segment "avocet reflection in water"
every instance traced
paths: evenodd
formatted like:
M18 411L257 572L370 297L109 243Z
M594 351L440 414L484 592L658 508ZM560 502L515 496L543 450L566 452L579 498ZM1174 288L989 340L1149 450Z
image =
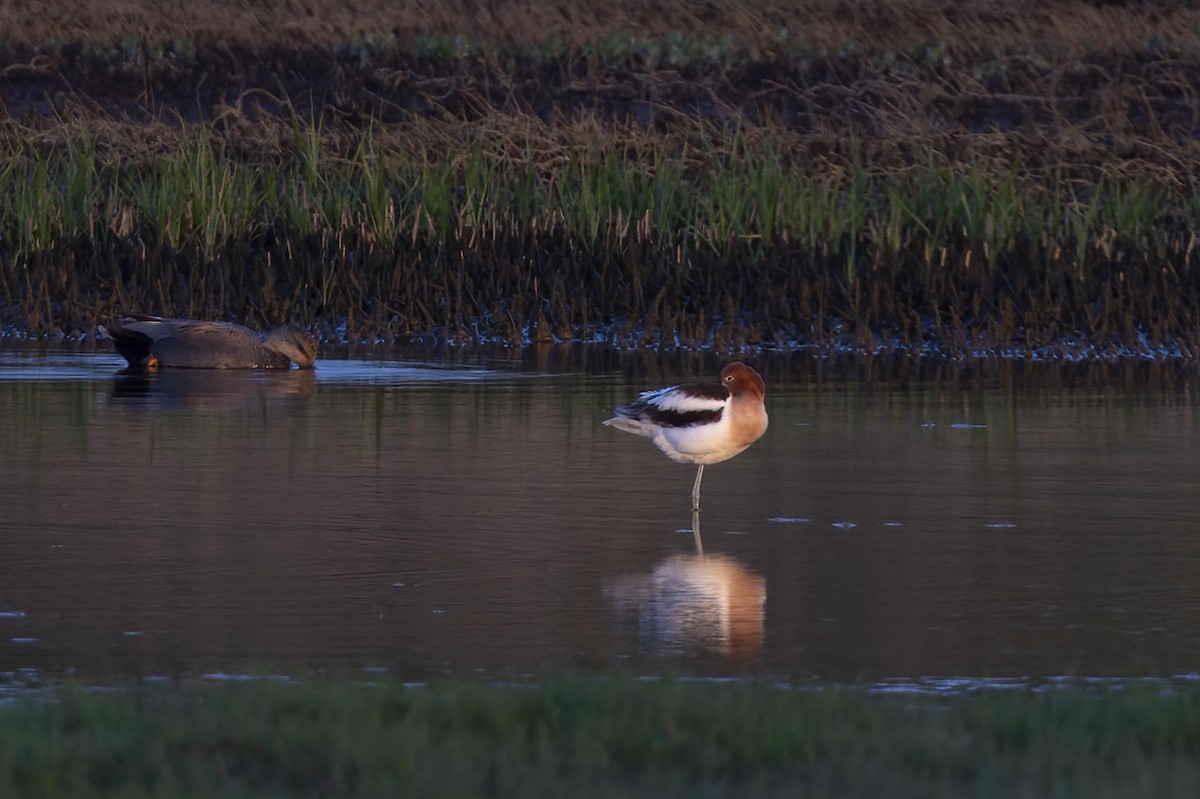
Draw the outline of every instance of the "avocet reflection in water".
M681 655L696 651L719 654L737 662L752 663L760 656L763 644L766 580L731 556L704 553L698 510L692 512L695 553L670 555L648 572L616 577L605 588L620 618L635 625L642 646L654 654Z

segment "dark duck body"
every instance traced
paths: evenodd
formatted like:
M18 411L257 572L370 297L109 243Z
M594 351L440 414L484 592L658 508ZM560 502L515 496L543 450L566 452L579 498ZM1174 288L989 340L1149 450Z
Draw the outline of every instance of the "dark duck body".
M285 325L263 334L234 323L159 318L151 316L131 315L114 320L105 327L117 350L128 361L130 368L263 369L287 369L294 363L301 368L312 368L317 354L317 341L311 334L296 325Z

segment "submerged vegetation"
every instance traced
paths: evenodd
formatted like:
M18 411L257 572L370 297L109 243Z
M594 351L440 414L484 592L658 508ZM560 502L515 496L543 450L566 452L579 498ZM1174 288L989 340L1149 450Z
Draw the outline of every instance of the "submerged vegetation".
M251 683L183 688L149 687L95 693L76 689L21 697L0 706L0 792L7 796L409 796L726 796L730 795L831 797L1194 796L1200 787L1200 694L1157 687L1111 690L1056 689L1043 693L1014 690L946 697L875 695L852 689L799 690L752 684L558 680L541 686L431 686Z
M848 6L820 0L781 10L746 4L721 10L681 3L619 4L602 20L584 8L526 0L502 20L450 4L425 16L362 4L353 13L318 4L324 25L269 3L235 12L225 24L148 4L85 27L92 11L62 2L63 14L38 17L3 45L9 118L0 128L0 313L9 330L82 332L127 309L275 324L288 319L319 326L327 337L614 341L626 345L913 348L955 352L1192 354L1200 345L1200 275L1197 250L1200 11L1165 2L1128 9L1071 2L1037 10L1018 5L962 10L914 1Z

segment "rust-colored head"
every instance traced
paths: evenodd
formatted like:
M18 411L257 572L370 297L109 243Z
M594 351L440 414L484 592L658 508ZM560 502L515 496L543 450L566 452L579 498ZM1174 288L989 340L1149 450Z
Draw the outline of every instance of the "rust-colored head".
M761 376L753 369L738 361L730 363L723 368L721 374L722 383L730 392L733 397L747 392L754 394L761 400L765 395L765 385Z

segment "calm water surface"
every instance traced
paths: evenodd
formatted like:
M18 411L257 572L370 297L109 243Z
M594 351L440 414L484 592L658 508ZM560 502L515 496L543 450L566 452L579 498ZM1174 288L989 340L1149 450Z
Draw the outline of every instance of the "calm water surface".
M667 461L648 442L599 425L609 409L646 388L715 375L719 360L589 353L328 355L313 374L166 372L150 377L118 376L122 362L110 353L9 346L0 350L0 682L23 683L70 677L96 681L248 673L386 673L414 681L446 676L500 679L571 673L750 675L792 680L866 681L1194 675L1200 672L1200 384L1188 367L1152 365L1091 366L831 363L795 356L755 359L767 381L771 430L745 454L706 471L698 537L688 508L694 469Z

